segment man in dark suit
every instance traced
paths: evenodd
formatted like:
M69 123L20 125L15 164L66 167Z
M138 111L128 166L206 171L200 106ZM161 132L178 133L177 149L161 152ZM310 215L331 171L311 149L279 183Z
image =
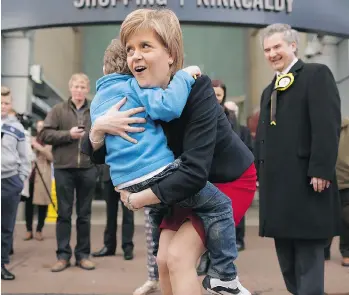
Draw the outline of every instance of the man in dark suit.
M107 165L103 165L102 179L104 183L104 192L106 200L107 206L107 222L106 227L104 233L104 246L98 251L92 253L92 256L97 257L101 257L115 255L116 248L117 244L117 223L118 207L120 199L120 194L115 191L112 182L110 178L109 168ZM122 248L124 252L124 260L133 260L133 250L134 246L133 242L134 230L134 215L133 211L127 209L121 201L122 211L123 211L122 228Z
M335 170L341 121L339 93L333 75L327 66L320 64L306 64L297 58L298 33L287 24L273 24L263 30L261 38L265 57L275 72L275 76L272 82L263 92L261 99L260 115L257 132L255 150L260 190L260 236L274 238L277 255L286 286L290 293L300 295L317 295L324 294L324 248L329 238L338 234L339 228L340 205Z

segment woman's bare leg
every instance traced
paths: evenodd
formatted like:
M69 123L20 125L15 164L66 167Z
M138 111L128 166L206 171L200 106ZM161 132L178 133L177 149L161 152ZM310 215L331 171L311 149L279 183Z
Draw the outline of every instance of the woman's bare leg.
M202 295L202 289L197 276L196 267L198 259L205 252L205 248L200 237L190 221L184 223L172 239L168 248L168 256L167 261L170 273L171 282L173 295Z
M173 237L174 237L176 233L177 232L166 229L164 229L161 231L159 243L159 248L157 256L157 261L159 273L159 280L161 292L162 295L173 295L168 266L167 267L168 252L168 248L170 244Z

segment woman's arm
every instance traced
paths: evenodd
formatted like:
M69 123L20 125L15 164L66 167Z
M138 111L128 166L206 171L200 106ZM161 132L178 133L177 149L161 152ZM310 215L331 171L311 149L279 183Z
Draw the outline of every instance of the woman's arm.
M158 88L140 88L136 79L132 79L132 85L137 94L138 98L143 106L145 107L147 113L152 120L161 120L167 122L180 117L185 106L189 95L195 80L191 75L183 70L179 70L175 75L166 89Z
M97 118L89 133L85 134L82 140L82 153L87 154L95 164L104 164L105 162L106 148L104 142L104 138L106 134L117 135L122 137L130 142L137 143L137 141L128 135L128 133L143 132L145 128L141 127L131 127L130 124L143 123L147 122L144 118L134 117L130 117L136 114L144 111L144 107L135 108L125 111L119 111L122 105L126 102L126 98L124 98L114 106L107 111L104 115Z
M150 188L149 188L137 193L131 193L125 190L120 190L120 198L121 200L128 209L133 210L137 210L147 205L152 205L157 204L161 202L158 198L153 192Z
M205 186L209 175L216 142L217 124L217 119L219 108L210 79L206 76L201 76L195 83L189 97L181 118L186 124L183 141L183 152L181 156L182 163L178 170L151 187L152 192L164 203L171 205L179 202L194 195ZM174 133L170 136L176 136Z
M44 146L37 142L36 138L33 138L32 141L32 145L35 150L41 153L46 157L47 161L52 162L53 160L52 150L52 146L50 145L46 145Z

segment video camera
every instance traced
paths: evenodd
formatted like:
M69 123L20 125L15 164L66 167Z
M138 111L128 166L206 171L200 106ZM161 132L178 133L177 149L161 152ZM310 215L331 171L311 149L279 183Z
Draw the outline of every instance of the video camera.
M28 130L28 129L32 127L34 123L34 121L31 115L26 113L17 113L16 116L19 122L23 125L24 129Z

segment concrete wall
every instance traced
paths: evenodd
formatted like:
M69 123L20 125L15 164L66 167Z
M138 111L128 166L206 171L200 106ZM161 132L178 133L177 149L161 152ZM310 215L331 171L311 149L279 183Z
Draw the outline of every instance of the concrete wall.
M62 28L44 29L36 30L34 35L33 62L35 64L40 64L43 68L43 73L45 81L47 81L53 89L65 99L69 97L68 81L73 73L79 72L82 70L81 63L82 58L81 55L81 34L79 28L65 27L67 28Z

